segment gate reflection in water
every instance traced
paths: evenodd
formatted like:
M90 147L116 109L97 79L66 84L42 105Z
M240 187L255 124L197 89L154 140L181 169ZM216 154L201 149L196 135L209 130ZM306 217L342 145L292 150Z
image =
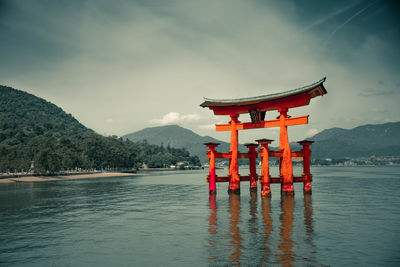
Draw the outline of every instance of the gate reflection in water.
M210 211L208 229L209 236L207 244L208 258L209 265L231 264L236 265L247 264L265 266L269 264L278 264L286 266L301 264L317 264L315 256L316 251L313 242L313 226L312 195L306 195L296 198L292 196L283 196L279 200L263 199L255 192L250 192L248 196L242 196L234 194L228 196L228 204L224 203L225 199L219 199L214 195L209 196L209 205ZM221 205L228 208L221 210ZM243 201L248 197L249 201Z

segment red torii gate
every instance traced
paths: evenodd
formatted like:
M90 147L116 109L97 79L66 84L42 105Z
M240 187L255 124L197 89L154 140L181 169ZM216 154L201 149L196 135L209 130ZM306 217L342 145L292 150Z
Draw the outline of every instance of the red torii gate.
M309 146L313 143L306 140L298 142L304 148L300 151L291 151L287 131L287 126L308 124L308 116L304 116L292 118L287 114L289 108L293 108L308 105L311 99L318 96L326 94L327 92L323 85L326 78L324 78L319 81L304 87L280 93L240 99L207 99L199 106L207 107L213 111L215 115L226 115L230 116L230 120L229 124L224 124L216 125L216 131L231 131L230 151L226 153L219 153L214 149L220 144L214 143L205 143L209 150L206 156L210 159L208 180L209 184L209 194L216 194L216 182L229 182L229 187L228 192L236 193L240 193L240 181L250 181L250 190L257 190L256 179L260 178L261 188L263 197L270 196L270 183L281 183L281 192L284 194L293 194L293 182L304 182L304 193L311 193L310 152ZM259 144L246 144L250 152L241 154L238 150L238 131L242 130L262 128L268 128L270 127L280 127L279 151L270 151L267 146L274 140L264 139L256 140ZM229 171L228 177L217 177L215 173L215 158L230 158ZM269 157L279 157L280 169L280 177L271 178L269 174L269 165L268 161ZM303 175L299 177L293 177L292 157L303 157ZM250 176L240 176L238 169L238 158L249 158ZM262 172L260 177L257 175L256 170L256 162L257 154L255 150L260 143L261 147L259 155L262 159ZM276 110L280 113L276 120L264 120L266 111ZM240 114L250 113L251 122L241 123L238 119Z

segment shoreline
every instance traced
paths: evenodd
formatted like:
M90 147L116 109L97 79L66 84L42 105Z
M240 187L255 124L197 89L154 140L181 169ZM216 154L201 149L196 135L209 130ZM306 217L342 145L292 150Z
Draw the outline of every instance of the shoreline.
M129 176L137 176L141 174L133 173L111 172L100 172L98 173L92 173L78 174L68 175L62 176L64 175L52 176L27 176L12 178L0 178L0 184L5 184L19 182L38 182L51 181L74 180L80 179L103 178L120 177Z

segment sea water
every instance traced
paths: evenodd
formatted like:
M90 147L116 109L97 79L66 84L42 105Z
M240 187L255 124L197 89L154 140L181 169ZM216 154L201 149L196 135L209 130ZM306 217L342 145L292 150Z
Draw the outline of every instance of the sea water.
M226 183L217 184L217 196L209 197L205 171L183 171L154 173L128 177L25 183L0 184L0 266L222 266L229 265L260 266L280 265L309 266L400 266L400 167L383 167L313 167L313 192L311 196L303 195L302 184L295 184L295 197L280 197L280 185L272 184L272 199L262 200L259 193L250 194L248 181L241 183L241 195L228 195ZM240 170L247 175L248 170Z

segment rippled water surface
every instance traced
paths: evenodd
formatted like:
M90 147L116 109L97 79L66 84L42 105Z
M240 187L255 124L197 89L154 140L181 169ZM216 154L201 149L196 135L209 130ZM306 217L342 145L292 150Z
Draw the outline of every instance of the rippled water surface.
M400 167L320 167L311 169L314 176L312 196L303 196L301 184L295 184L296 196L284 198L280 197L280 185L272 185L272 199L263 201L258 194L250 194L248 183L242 183L241 196L227 194L227 184L218 184L216 198L209 198L205 171L156 173L144 176L30 183L0 184L0 265L5 266L198 266L250 265L337 266L400 266Z

